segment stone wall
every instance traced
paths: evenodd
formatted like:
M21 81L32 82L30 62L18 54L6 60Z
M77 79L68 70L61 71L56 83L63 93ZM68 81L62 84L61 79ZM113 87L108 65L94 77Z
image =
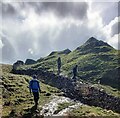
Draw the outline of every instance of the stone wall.
M104 91L92 86L92 85L87 84L80 82L82 83L77 83L73 82L70 78L65 77L56 75L54 73L46 71L41 68L42 69L36 70L29 69L27 70L14 70L14 72L12 73L21 74L29 75L31 76L35 74L38 75L38 79L39 79L43 82L52 86L56 87L60 89L64 92L66 96L71 98L74 99L79 100L84 103L92 106L96 106L101 107L105 109L112 110L116 112L120 113L120 98L115 96L109 95Z

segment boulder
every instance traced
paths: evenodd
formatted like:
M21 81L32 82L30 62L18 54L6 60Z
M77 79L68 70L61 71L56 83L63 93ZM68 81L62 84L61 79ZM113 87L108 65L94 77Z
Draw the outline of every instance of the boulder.
M24 62L20 60L19 60L13 64L13 70L16 70L19 66L24 65Z

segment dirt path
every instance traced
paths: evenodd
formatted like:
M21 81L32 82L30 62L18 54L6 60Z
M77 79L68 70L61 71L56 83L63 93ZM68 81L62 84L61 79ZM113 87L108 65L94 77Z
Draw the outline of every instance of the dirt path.
M83 105L83 104L77 101L71 100L71 99L67 97L57 96L53 96L53 99L48 103L44 105L40 113L40 115L49 116L61 116L68 115L66 113L71 111L72 110L77 108L82 105ZM61 103L68 103L73 104L75 105L71 105L66 108L63 109L56 114L55 112L58 108L58 105Z

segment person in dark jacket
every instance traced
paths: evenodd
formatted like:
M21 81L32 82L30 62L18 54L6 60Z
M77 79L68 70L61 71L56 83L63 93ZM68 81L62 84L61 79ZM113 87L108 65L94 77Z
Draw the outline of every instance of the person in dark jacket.
M73 79L77 80L76 79L78 67L78 65L75 65L74 69L73 67Z
M58 72L58 76L60 74L61 64L61 59L60 56L57 60Z
M39 81L38 82L37 77L38 76L34 75L32 80L30 81L29 86L30 94L33 93L35 105L36 107L38 104L39 96L39 92L41 92Z

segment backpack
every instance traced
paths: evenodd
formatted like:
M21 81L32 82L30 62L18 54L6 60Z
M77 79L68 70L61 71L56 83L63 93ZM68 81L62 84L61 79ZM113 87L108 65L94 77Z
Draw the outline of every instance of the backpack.
M36 80L32 80L30 84L32 85L30 85L32 90L38 90L39 88L39 82Z

